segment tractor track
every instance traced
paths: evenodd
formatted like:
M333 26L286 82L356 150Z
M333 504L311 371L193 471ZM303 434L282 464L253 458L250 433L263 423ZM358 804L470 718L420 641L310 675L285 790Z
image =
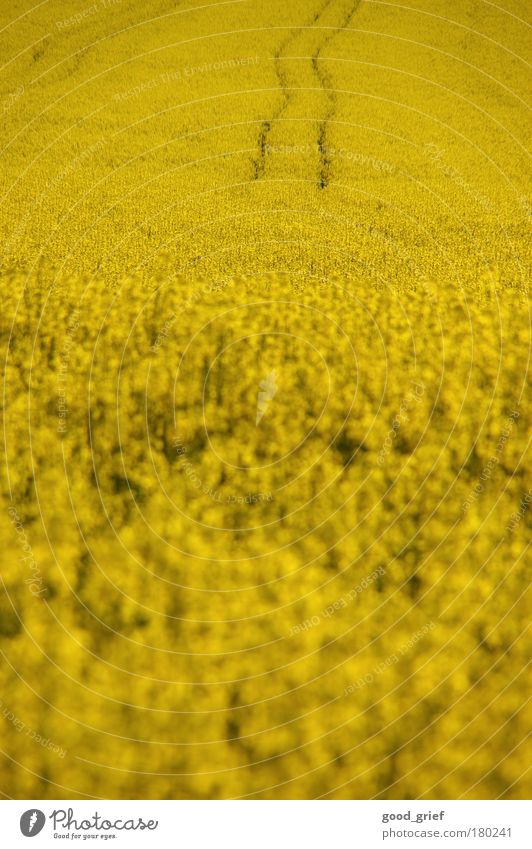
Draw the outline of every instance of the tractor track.
M326 36L311 59L313 69L329 101L329 106L324 117L319 123L317 143L320 160L318 179L318 184L321 189L327 188L330 181L330 172L331 158L328 152L327 139L327 128L337 109L336 96L332 82L326 72L320 68L319 61L322 52L335 37L340 32L346 29L360 5L362 0L355 0L338 28Z
M326 72L320 68L319 60L323 51L338 33L346 29L363 0L355 0L337 28L327 34L311 58L312 68L322 89L328 98L329 104L325 114L318 127L317 147L320 159L318 178L318 186L324 190L329 185L331 160L327 145L327 128L336 111L336 96L330 79ZM274 65L283 98L283 102L271 118L262 122L259 132L258 143L258 154L253 163L253 180L259 180L264 174L266 165L268 138L274 123L281 118L287 107L291 97L287 75L283 67L282 57L287 47L299 36L304 27L311 27L316 24L327 10L337 0L326 0L307 23L290 33L283 41L274 54Z
M259 132L258 145L258 155L253 164L253 179L258 180L263 176L266 164L267 146L268 137L273 125L284 113L290 100L288 79L283 67L282 56L287 47L300 35L304 27L308 27L314 25L334 0L326 0L308 22L290 33L282 42L274 54L274 66L284 100L280 107L273 115L271 119L263 121Z

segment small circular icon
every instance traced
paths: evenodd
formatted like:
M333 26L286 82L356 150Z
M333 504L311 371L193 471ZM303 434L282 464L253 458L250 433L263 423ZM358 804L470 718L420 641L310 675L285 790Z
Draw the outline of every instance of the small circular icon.
M20 819L20 828L23 835L28 837L32 837L38 834L43 828L45 824L46 818L44 813L37 809L31 809L23 813Z

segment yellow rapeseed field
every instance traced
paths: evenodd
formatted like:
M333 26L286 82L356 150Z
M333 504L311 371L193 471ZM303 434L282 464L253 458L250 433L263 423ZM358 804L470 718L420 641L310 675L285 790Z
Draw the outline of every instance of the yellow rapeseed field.
M228 0L224 2L100 0L0 1L2 447L0 637L0 790L5 798L239 798L518 799L530 794L527 698L530 505L530 279L527 75L530 7L524 0L407 0Z

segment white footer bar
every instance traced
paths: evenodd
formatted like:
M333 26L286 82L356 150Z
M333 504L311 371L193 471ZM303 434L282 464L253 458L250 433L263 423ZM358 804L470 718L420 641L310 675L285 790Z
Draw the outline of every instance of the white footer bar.
M6 847L37 847L81 845L127 847L182 847L188 849L310 849L370 849L374 847L464 849L487 847L494 849L526 849L532 848L531 803L524 801L254 801L52 801L0 801L0 843Z

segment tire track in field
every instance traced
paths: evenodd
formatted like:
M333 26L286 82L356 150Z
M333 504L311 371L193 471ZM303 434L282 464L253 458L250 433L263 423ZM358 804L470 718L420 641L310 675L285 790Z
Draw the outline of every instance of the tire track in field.
M355 0L346 14L342 22L335 31L330 32L321 43L311 60L313 69L329 101L329 105L326 114L319 125L317 143L320 160L318 179L318 184L321 189L327 188L329 184L331 159L327 152L327 130L328 124L335 114L337 103L337 99L331 79L325 71L319 68L319 59L323 51L337 34L347 27L361 4L362 0Z
M273 57L275 70L283 97L283 102L279 108L273 115L271 119L263 121L259 132L257 157L253 162L253 180L259 180L263 175L265 170L268 138L273 125L284 113L290 100L288 77L283 67L282 56L287 47L300 35L303 27L307 28L315 24L334 0L325 0L307 23L290 32L275 52Z

